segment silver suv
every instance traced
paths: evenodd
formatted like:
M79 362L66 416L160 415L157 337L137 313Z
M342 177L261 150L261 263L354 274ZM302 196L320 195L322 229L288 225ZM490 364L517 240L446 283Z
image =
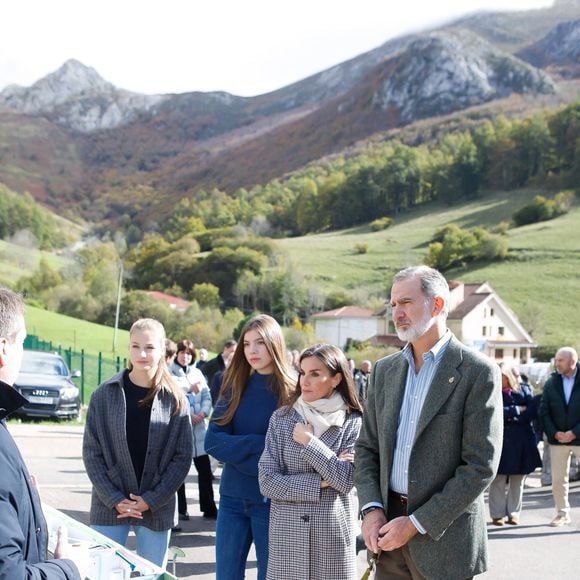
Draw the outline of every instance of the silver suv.
M37 351L24 351L21 369L14 387L29 401L16 412L17 416L23 417L81 419L81 403L78 389L72 381L72 375L64 359L59 354ZM75 371L74 376L80 376L80 371Z

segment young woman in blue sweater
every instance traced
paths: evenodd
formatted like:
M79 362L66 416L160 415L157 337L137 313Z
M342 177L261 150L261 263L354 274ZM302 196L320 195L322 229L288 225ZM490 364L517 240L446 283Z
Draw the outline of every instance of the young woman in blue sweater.
M266 576L268 553L269 500L261 495L258 480L258 462L264 449L266 432L272 413L287 402L296 379L287 361L285 344L280 325L269 315L259 315L249 320L242 330L239 342L231 363L225 371L218 401L206 435L205 444L206 452L224 463L220 487L220 498L216 532L216 580L239 580L244 578L246 561L251 544L255 545L258 568L258 580L263 580Z

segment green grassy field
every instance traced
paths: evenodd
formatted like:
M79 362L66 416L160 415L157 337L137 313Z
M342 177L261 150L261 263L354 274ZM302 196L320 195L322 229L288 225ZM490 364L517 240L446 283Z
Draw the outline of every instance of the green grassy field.
M127 330L119 330L117 334L116 351L112 351L113 339L113 328L103 326L30 306L27 305L25 315L28 334L35 335L42 340L52 342L55 350L60 346L64 350L72 350L70 365L73 370L82 370L82 377L74 381L81 389L83 402L87 404L94 389L103 381L115 374L119 369L123 368L124 359L128 356L129 334ZM80 353L82 349L85 353L83 361ZM99 362L99 351L102 357ZM67 355L62 351L63 356Z
M125 358L128 352L129 338L129 332L125 330L118 330L116 344L116 349L113 353L113 328L108 327L89 322L30 306L27 306L25 316L28 334L33 334L43 340L52 341L55 346L61 346L65 349L71 348L76 351L84 349L87 354L96 355L101 351L105 357L112 357L118 355Z
M386 299L393 274L404 266L422 263L435 229L448 223L455 223L462 227L484 226L489 228L503 220L509 220L514 211L532 199L540 191L531 189L488 194L473 202L452 207L430 204L396 218L392 227L375 233L365 226L342 231L278 240L279 245L292 259L309 281L318 284L326 291L341 288L352 290L361 287L372 293L379 293ZM580 294L580 208L576 207L569 214L550 221L509 230L506 237L510 248L518 257L504 262L476 264L468 268L452 270L445 274L451 279L469 282L488 281L501 297L524 322L531 320L536 328L533 336L541 344L555 345L569 343L580 347L580 309L577 304ZM368 243L368 253L358 255L354 248L357 243Z

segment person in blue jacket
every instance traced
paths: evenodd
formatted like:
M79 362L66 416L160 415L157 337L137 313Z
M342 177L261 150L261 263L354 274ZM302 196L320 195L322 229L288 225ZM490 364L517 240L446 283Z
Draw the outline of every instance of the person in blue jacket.
M280 325L269 315L257 315L249 320L242 330L239 342L231 363L224 373L220 396L206 434L205 451L224 463L220 486L220 498L216 530L216 580L239 580L244 578L247 557L252 541L255 546L258 568L258 580L263 580L266 576L268 557L268 535L270 502L260 492L258 478L258 462L265 446L265 437L271 415L278 408L287 403L296 379L287 361L285 344Z
M489 504L492 523L498 526L504 525L505 521L513 526L520 523L525 476L541 466L541 461L532 424L532 420L537 416L537 407L530 384L518 382L517 377L512 367L502 366L502 390L504 425L502 450L498 472L489 489Z
M82 554L69 554L72 559L47 559L48 533L47 526L42 510L39 495L18 449L5 424L5 418L28 401L12 387L20 369L26 331L24 317L24 306L20 297L7 288L0 288L0 579L80 580L78 564L88 572L88 555L82 560ZM56 556L64 556L67 549L65 536L60 534L55 552Z

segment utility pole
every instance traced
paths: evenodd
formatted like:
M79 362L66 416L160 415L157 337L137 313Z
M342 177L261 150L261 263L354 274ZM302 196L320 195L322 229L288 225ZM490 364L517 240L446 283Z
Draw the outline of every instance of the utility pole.
M112 350L114 354L116 351L117 334L118 330L120 309L121 295L123 279L124 268L123 267L123 262L119 260L119 275L117 292L116 309Z

